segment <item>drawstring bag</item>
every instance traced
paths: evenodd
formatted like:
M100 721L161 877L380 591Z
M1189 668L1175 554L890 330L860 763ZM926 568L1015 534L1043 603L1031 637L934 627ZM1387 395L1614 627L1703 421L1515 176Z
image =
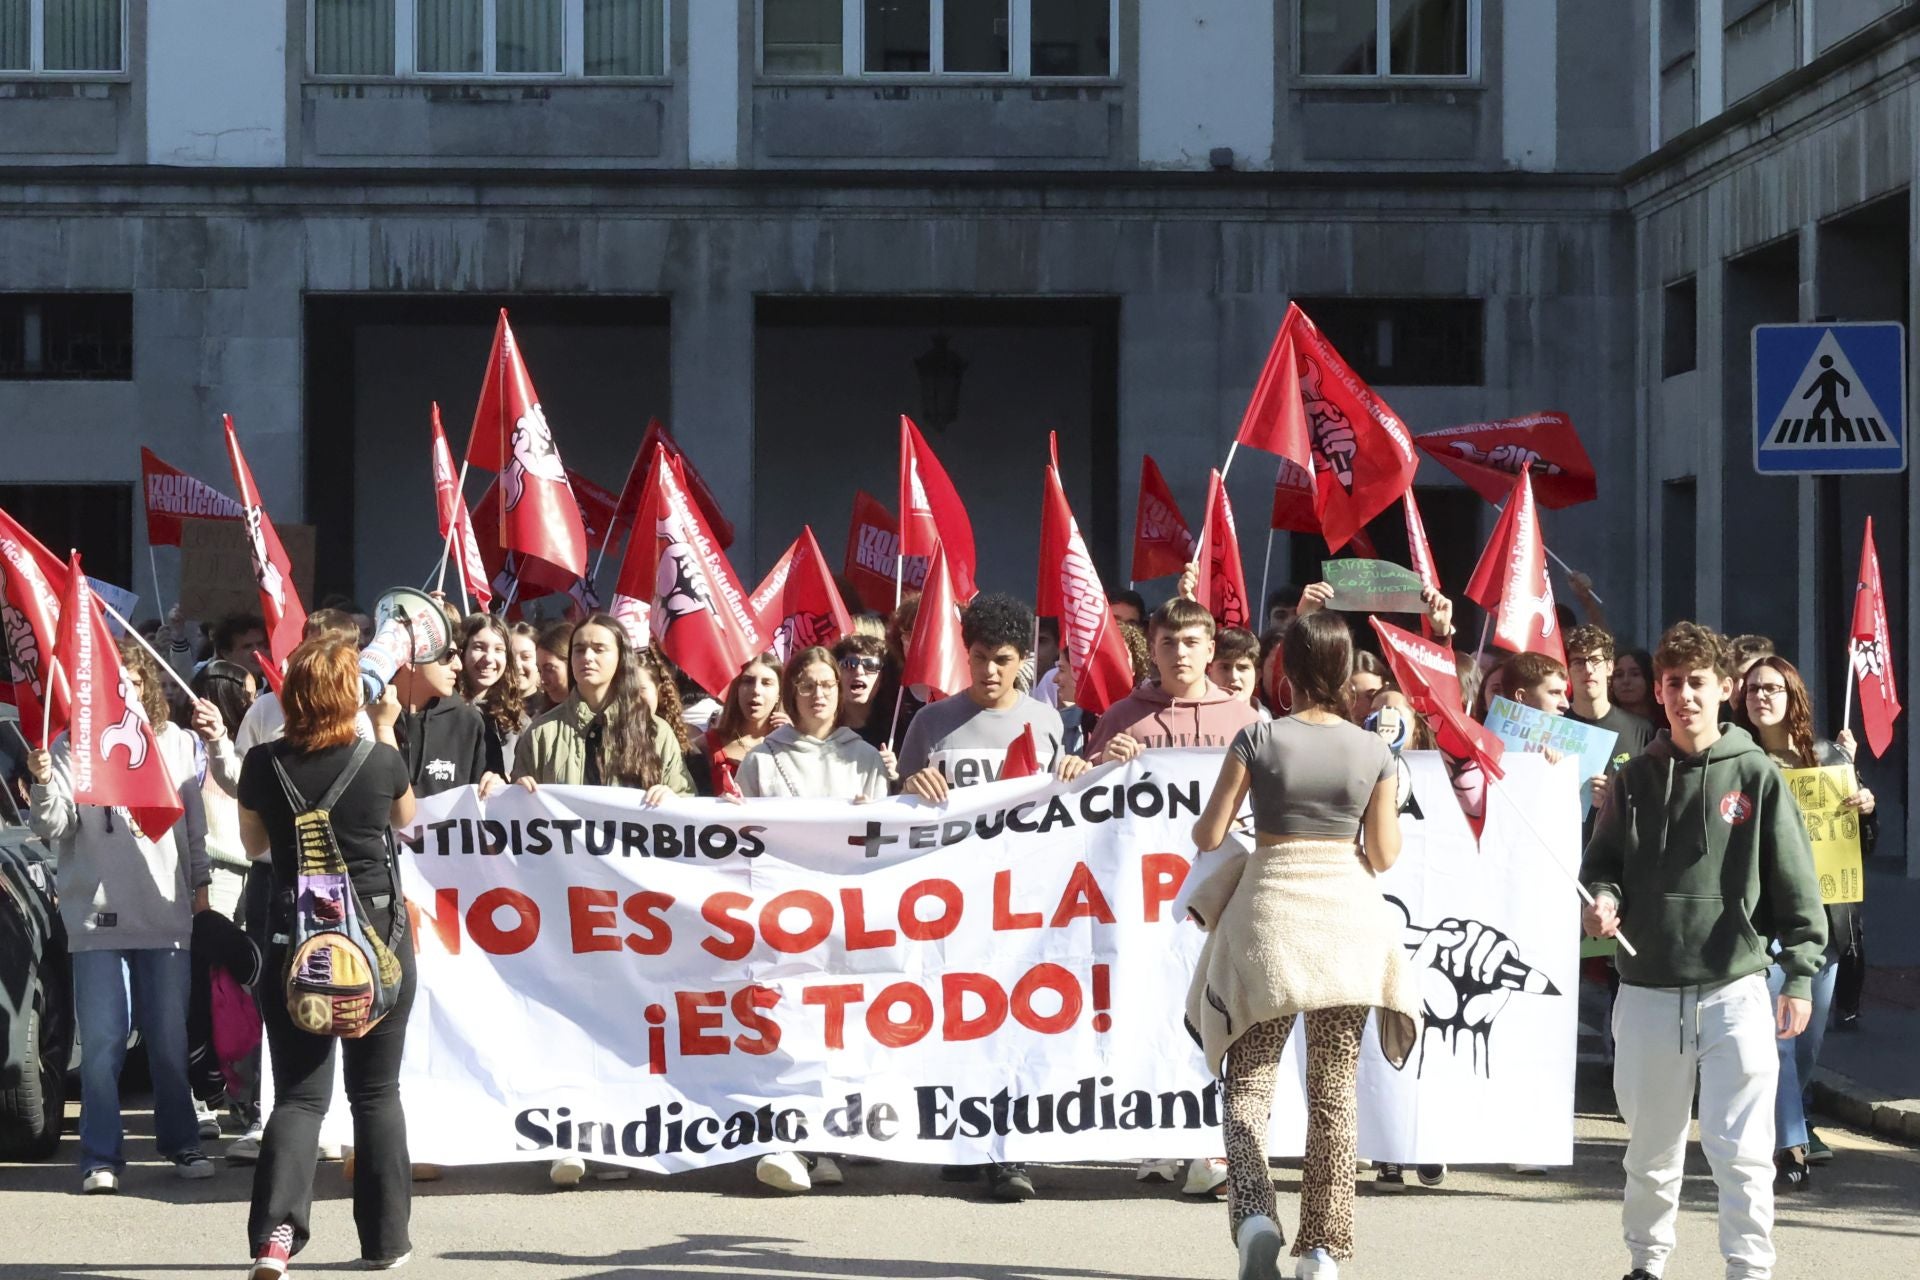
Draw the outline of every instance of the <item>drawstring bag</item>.
M405 913L398 901L397 876L392 896L375 906L393 905L391 936L384 940L367 927L365 914L345 864L329 814L372 751L373 744L361 739L339 777L317 803L309 806L276 758L272 763L294 816L296 880L286 941L289 951L283 980L285 1005L294 1027L314 1035L360 1038L373 1029L397 1003L402 975L396 950L405 932ZM389 873L394 872L391 835L387 835Z

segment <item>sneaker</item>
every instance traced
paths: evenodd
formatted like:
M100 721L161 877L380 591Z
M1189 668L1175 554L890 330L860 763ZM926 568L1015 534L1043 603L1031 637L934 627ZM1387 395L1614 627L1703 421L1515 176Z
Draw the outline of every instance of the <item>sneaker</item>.
M389 1270L398 1269L407 1265L411 1258L410 1250L394 1258L388 1259L361 1259L360 1266L362 1270Z
M1194 1158L1187 1166L1182 1194L1190 1196L1202 1196L1220 1193L1228 1182L1228 1162L1224 1157Z
M337 1142L321 1142L318 1147L318 1158L323 1161L340 1161L346 1148L343 1144Z
M256 1256L250 1272L250 1280L275 1280L286 1273L289 1266L294 1235L292 1224L284 1223L275 1228Z
M219 1112L195 1098L194 1103L198 1128L198 1136L202 1141L218 1139L221 1135Z
M811 1181L815 1187L844 1185L844 1176L839 1165L832 1157L826 1156L813 1157L810 1172Z
M109 1167L100 1167L88 1171L83 1178L81 1190L83 1194L115 1194L119 1188L119 1177L116 1171Z
M414 1182L432 1182L441 1180L443 1176L443 1168L437 1164L425 1163L411 1163L410 1168L410 1180Z
M1425 1187L1437 1187L1443 1183L1447 1172L1447 1166L1443 1164L1418 1165L1417 1171L1418 1181Z
M1272 1218L1262 1215L1255 1215L1244 1220L1237 1229L1236 1241L1239 1257L1238 1280L1277 1280L1280 1276L1279 1257L1285 1241L1282 1231Z
M176 1176L185 1180L200 1180L213 1177L217 1171L212 1161L200 1151L194 1150L175 1155L172 1160Z
M1306 1252L1299 1260L1296 1271L1297 1280L1336 1280L1338 1273L1337 1263L1325 1248L1315 1248Z
M987 1166L986 1175L990 1193L995 1198L1012 1202L1024 1201L1033 1198L1036 1193L1034 1185L1024 1165L1015 1163L998 1163Z
M224 1150L229 1163L250 1164L257 1162L260 1153L264 1130L263 1122L254 1121L242 1135L232 1140Z
M1178 1159L1142 1160L1136 1168L1136 1180L1143 1182L1161 1182L1170 1183L1179 1178L1183 1163Z
M585 1159L579 1156L566 1156L555 1160L550 1167L549 1178L553 1186L561 1188L571 1188L577 1186L586 1175L587 1167Z
M1380 1163L1373 1185L1377 1191L1390 1192L1405 1191L1404 1169L1402 1165L1393 1163Z
M1833 1151L1819 1136L1816 1130L1809 1126L1808 1131L1808 1141L1806 1149L1806 1163L1815 1166L1830 1164L1834 1157Z
M796 1193L811 1190L812 1183L805 1159L799 1153L788 1151L763 1156L756 1164L755 1175L760 1183L782 1192Z
M1811 1179L1811 1169L1806 1159L1806 1147L1792 1147L1777 1152L1775 1157L1776 1171L1774 1186L1777 1193L1798 1192L1808 1190Z
M1636 1268L1626 1275L1622 1280L1661 1280L1658 1276L1644 1269Z
M1531 1164L1517 1164L1511 1167L1514 1173L1525 1176L1544 1176L1549 1172L1546 1166Z

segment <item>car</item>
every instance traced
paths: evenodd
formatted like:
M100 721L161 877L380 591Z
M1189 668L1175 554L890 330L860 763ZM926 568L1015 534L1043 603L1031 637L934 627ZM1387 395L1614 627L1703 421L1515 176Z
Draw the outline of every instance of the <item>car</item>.
M0 768L0 873L0 1067L0 1160L36 1160L51 1157L60 1143L70 1071L75 1062L75 1021L69 953L55 893L55 867L50 851L26 826L13 789L14 769ZM18 764L0 752L0 767ZM12 738L6 726L0 726L0 737Z

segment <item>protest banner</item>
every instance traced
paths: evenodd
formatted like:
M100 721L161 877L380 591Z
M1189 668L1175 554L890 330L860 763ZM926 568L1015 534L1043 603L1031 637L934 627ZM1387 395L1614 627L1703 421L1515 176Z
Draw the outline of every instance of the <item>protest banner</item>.
M211 623L234 614L260 614L260 595L253 572L246 526L240 521L184 520L181 531L182 567L180 606L184 617ZM296 591L303 600L313 594L314 526L301 524L276 524L275 528L292 565Z
M1405 613L1424 614L1426 607L1421 595L1424 585L1417 572L1390 562L1376 559L1335 559L1323 562L1323 579L1334 588L1334 596L1325 607L1338 611L1362 613Z
M1862 902L1864 895L1863 865L1859 810L1843 806L1843 801L1859 790L1852 764L1836 766L1782 770L1782 775L1802 814L1812 849L1823 903L1829 905Z
M94 595L120 616L131 619L137 606L139 597L134 592L89 575L88 579ZM124 634L124 629L110 612L107 621L110 634L117 636Z
M940 1164L1218 1155L1221 1096L1183 1022L1186 992L1204 935L1174 915L1192 849L1188 834L1218 772L1221 751L1159 751L1064 784L1040 776L959 790L949 803L675 800L648 810L634 791L560 786L502 791L482 804L473 788L422 799L414 825L400 832L402 890L414 917L419 979L401 1078L412 1158L446 1165L550 1159L565 1153L661 1172L713 1165L792 1148ZM1378 883L1421 976L1429 1007L1420 1049L1396 1071L1368 1030L1360 1078L1359 1154L1397 1162L1566 1163L1571 1157L1577 966L1570 891L1549 860L1577 861L1578 817L1569 789L1544 786L1544 761L1518 760L1512 801L1492 799L1484 839L1475 844L1437 754L1412 753L1402 761L1409 803L1402 858ZM1299 1035L1288 1046L1272 1131L1277 1156L1302 1151L1305 1120ZM346 1128L346 1106L338 1101L327 1132ZM1472 957L1501 956L1492 973Z
M1590 780L1608 773L1614 762L1613 749L1618 736L1614 731L1519 704L1504 697L1496 697L1490 705L1485 721L1486 726L1509 747L1522 752L1554 751L1562 756L1577 759L1583 810L1591 807Z

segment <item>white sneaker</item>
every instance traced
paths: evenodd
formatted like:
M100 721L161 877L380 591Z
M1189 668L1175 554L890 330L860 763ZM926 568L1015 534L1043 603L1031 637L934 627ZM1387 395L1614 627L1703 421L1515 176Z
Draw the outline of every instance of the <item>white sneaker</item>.
M584 1158L579 1156L566 1156L555 1160L550 1167L549 1176L552 1185L562 1188L571 1188L577 1186L587 1173L587 1164Z
M343 1144L336 1142L321 1142L318 1147L318 1156L321 1161L337 1161L341 1160L345 1148Z
M1224 1156L1193 1159L1186 1168L1182 1194L1190 1196L1203 1196L1216 1193L1227 1184L1229 1174L1228 1163Z
M115 1194L119 1188L119 1179L117 1173L110 1167L102 1167L91 1170L84 1176L81 1190L83 1194Z
M839 1186L844 1184L844 1176L838 1163L831 1157L822 1155L814 1158L809 1175L813 1186Z
M1324 1248L1314 1248L1301 1257L1296 1272L1298 1280L1337 1280L1338 1272L1337 1263Z
M756 1164L756 1178L763 1184L783 1192L804 1192L811 1189L812 1181L804 1158L795 1152L780 1152L762 1157Z
M1238 1280L1280 1280L1279 1257L1284 1244L1284 1238L1275 1222L1265 1215L1257 1215L1242 1221L1237 1233L1237 1245L1239 1257Z
M254 1121L242 1135L232 1140L224 1150L229 1163L247 1164L257 1162L264 1133L264 1122Z
M201 1140L212 1140L221 1137L219 1112L195 1098L194 1103L198 1128L198 1135Z
M1136 1180L1144 1182L1149 1181L1172 1182L1181 1176L1182 1162L1177 1159L1162 1159L1141 1161L1136 1170Z
M392 1270L401 1268L407 1265L411 1258L411 1250L391 1259L362 1259L359 1265L362 1270Z

